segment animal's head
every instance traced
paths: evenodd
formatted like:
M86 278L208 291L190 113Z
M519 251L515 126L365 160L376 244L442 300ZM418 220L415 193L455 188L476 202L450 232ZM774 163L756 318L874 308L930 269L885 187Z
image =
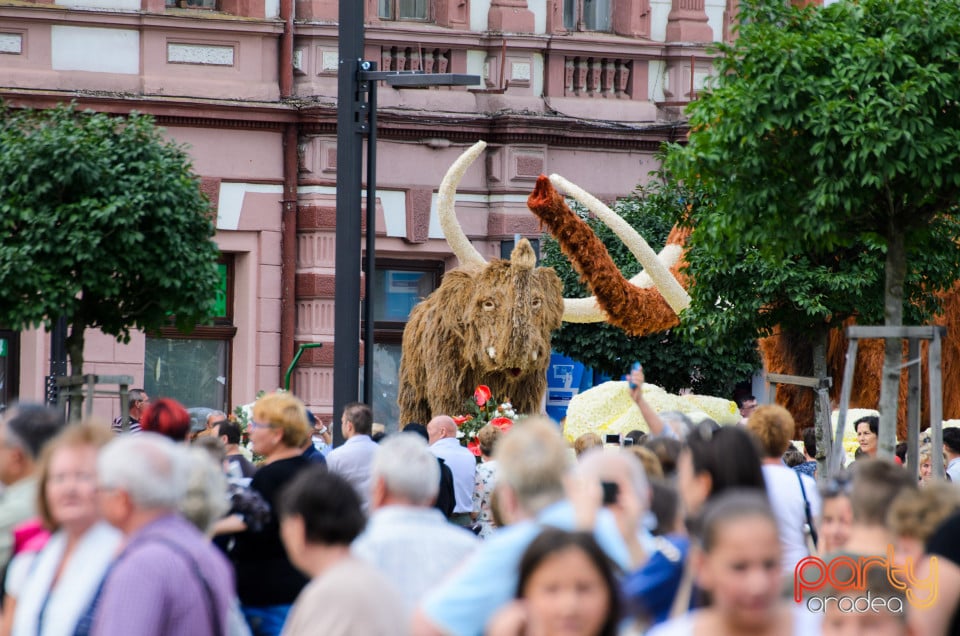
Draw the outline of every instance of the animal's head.
M474 273L471 292L462 313L466 354L485 373L501 373L509 377L518 377L532 371L542 372L550 357L550 336L552 331L560 327L563 310L561 281L552 268L536 267L536 255L528 240L522 238L514 249L509 260L495 259Z

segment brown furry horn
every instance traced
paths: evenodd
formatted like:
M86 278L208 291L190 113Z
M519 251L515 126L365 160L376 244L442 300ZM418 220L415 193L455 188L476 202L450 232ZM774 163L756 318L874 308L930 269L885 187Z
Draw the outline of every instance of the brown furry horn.
M679 318L658 290L639 288L628 282L613 262L604 245L582 219L572 212L547 178L541 175L533 192L528 199L528 206L541 221L545 223L560 244L561 249L594 292L597 303L602 310L599 320L591 318L577 320L565 306L564 321L593 322L604 320L619 327L631 335L644 335L665 330L679 324Z

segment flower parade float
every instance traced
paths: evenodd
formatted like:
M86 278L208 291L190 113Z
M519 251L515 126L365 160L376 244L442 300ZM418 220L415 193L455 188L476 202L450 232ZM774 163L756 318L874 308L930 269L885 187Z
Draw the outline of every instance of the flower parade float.
M472 245L455 218L454 203L458 183L473 161L482 154L487 144L478 141L450 167L438 191L438 216L444 235L461 266L445 274L441 286L412 310L403 338L398 397L401 424L428 421L433 415L462 413L463 398L484 384L497 396L508 396L517 414L539 413L544 398L550 351L550 333L563 322L609 322L635 337L661 332L679 324L681 311L690 303L686 289L684 246L689 230L674 227L663 250L657 255L637 232L596 198L557 175L539 178L527 206L541 220L593 293L591 298L563 299L559 278L551 268L537 267L534 251L526 239L519 240L510 258L487 261ZM960 366L960 294L956 289L943 297L943 313L935 322L949 327L943 346L944 390L943 417L960 418L960 382L950 381L950 370ZM627 281L601 242L581 218L572 212L558 189L575 198L606 223L644 267L644 271ZM862 341L859 350L850 407L875 408L878 402L883 353L883 341ZM767 372L800 375L799 355L784 339L773 336L759 342ZM799 427L812 424L814 392L778 387L778 401L792 411ZM841 378L847 341L839 329L831 333L827 358L831 377ZM840 382L835 382L832 391L838 394Z
M609 434L623 435L634 430L649 432L649 428L638 407L632 399L627 381L609 381L582 392L572 398L569 404L563 430L565 437L571 442L585 433L592 432L603 436ZM644 400L657 412L676 411L685 413L695 421L710 418L722 425L736 424L741 417L734 401L710 396L694 395L674 395L653 384L644 383L642 387Z

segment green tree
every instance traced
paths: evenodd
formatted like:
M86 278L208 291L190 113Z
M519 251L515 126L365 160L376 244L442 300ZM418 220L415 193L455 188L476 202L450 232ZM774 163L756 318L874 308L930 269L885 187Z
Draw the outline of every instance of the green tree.
M567 323L552 336L553 348L599 372L617 378L629 371L632 361L640 361L649 380L673 392L689 387L698 393L724 397L731 395L737 382L749 380L759 363L756 353L755 336L751 335L735 340L692 343L682 328L644 337L630 337L614 326L604 323L588 324ZM613 209L639 232L656 251L662 248L670 230L693 200L703 195L668 179L661 171L651 184L640 188L632 195L617 201ZM543 246L543 265L554 267L563 282L565 297L581 297L591 295L552 237L545 236ZM604 244L615 262L628 279L642 269L636 259L610 229L575 206Z
M741 5L741 24L735 44L721 48L715 81L689 109L692 133L685 149L674 149L670 166L683 178L701 180L718 194L715 209L692 215L697 228L693 248L706 252L690 257L692 275L703 288L693 291L701 318L712 312L718 326L760 314L768 326L775 323L818 331L854 313L863 324L883 317L886 325L902 325L904 318L921 321L938 307L933 293L948 286L958 275L956 203L960 188L960 5L954 0L864 0L802 9L777 0L751 0ZM881 397L881 450L893 454L902 345L888 341ZM717 298L732 305L736 311L716 312Z
M211 314L218 284L217 257L211 211L184 148L164 139L150 116L135 114L121 118L61 105L47 110L13 109L0 104L0 222L3 238L0 247L0 322L13 327L49 326L63 315L69 327L67 346L73 375L82 375L84 330L92 326L126 343L131 329L153 330L172 321L184 331Z

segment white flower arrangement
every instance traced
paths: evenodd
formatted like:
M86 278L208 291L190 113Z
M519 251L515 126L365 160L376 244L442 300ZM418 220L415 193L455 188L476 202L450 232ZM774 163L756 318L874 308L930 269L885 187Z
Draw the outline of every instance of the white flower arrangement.
M630 395L627 381L611 381L596 386L573 397L569 403L564 428L565 437L571 442L584 433L593 432L602 436L606 434L624 434L632 430L650 431L648 426ZM646 382L643 386L644 398L656 412L679 411L689 415L696 421L708 416L722 425L736 424L740 417L735 402L726 399L700 395L676 395L668 393L662 388Z

